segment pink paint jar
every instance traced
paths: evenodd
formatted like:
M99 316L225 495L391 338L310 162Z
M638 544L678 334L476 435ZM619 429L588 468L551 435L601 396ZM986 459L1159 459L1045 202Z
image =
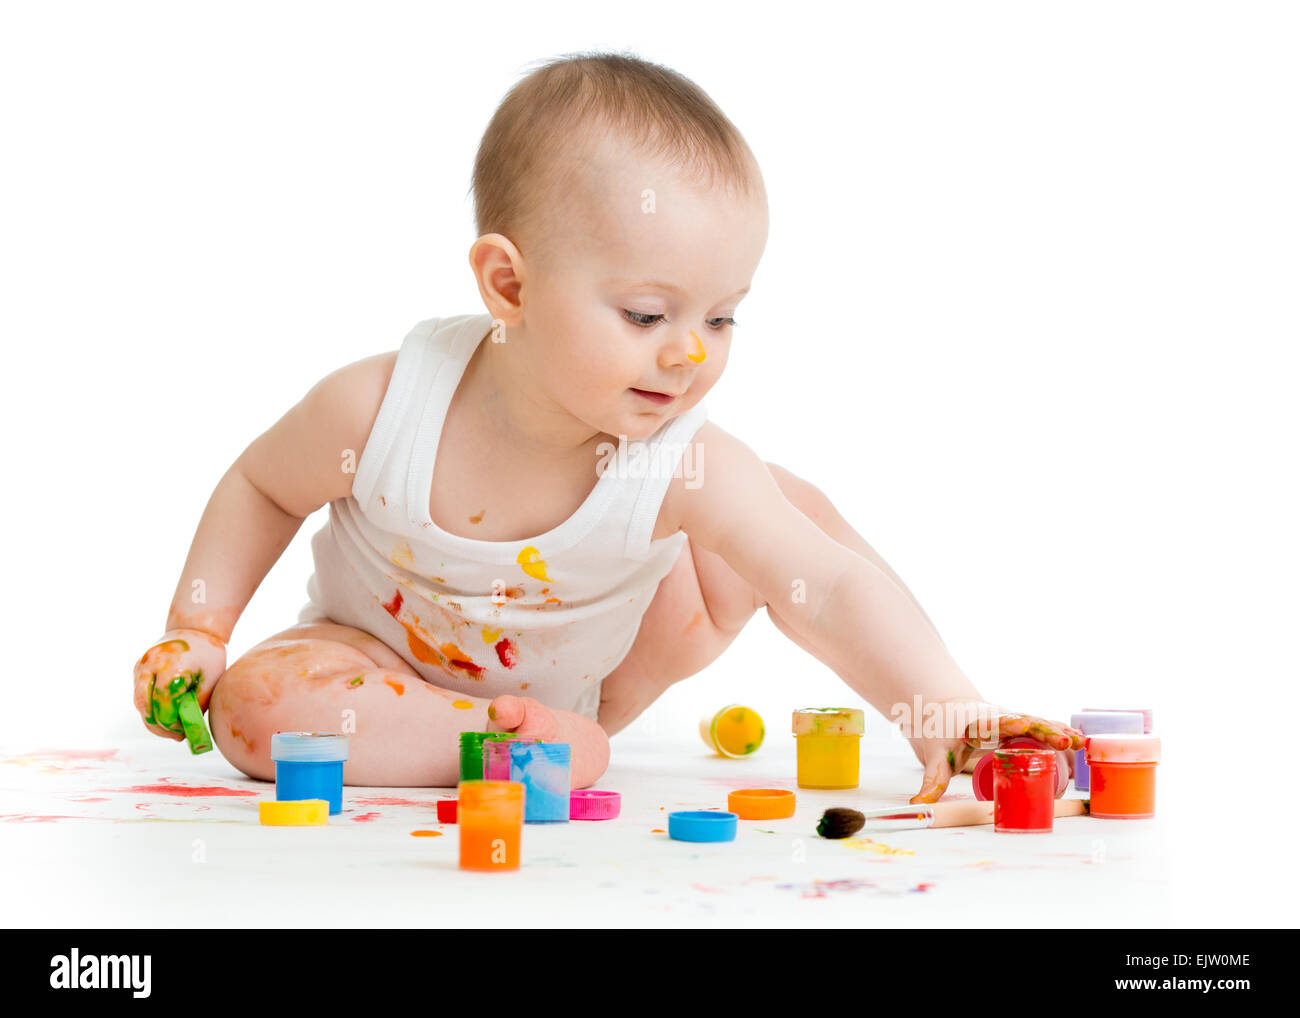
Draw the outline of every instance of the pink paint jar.
M1048 749L1019 746L1013 748L999 749L990 754L994 760L994 826L996 832L1017 833L1049 833L1053 828L1056 780L1056 752Z
M483 742L482 760L483 778L486 780L509 781L511 770L511 746L516 743L536 743L537 739L526 739L513 737L503 739L496 739Z
M994 753L988 752L977 762L972 774L972 786L975 797L980 801L994 801ZM1054 798L1062 798L1069 784L1068 762L1063 751L1047 750L1055 756L1055 785ZM1045 750L1044 744L1028 736L1018 736L1006 739L999 744L1000 750L1018 747Z
M1154 817L1156 770L1160 757L1160 741L1158 736L1147 734L1097 734L1088 737L1085 745L1090 773L1090 816L1117 819L1137 819Z

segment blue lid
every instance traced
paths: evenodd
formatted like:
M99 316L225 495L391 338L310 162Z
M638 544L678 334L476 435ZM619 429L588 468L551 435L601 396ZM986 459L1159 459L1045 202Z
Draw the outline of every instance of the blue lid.
M276 732L271 738L271 757L273 761L296 762L325 762L346 761L348 757L347 735L331 733L292 732Z
M670 813L668 819L668 832L671 839L694 842L721 842L734 840L736 834L738 814L722 811L680 811Z

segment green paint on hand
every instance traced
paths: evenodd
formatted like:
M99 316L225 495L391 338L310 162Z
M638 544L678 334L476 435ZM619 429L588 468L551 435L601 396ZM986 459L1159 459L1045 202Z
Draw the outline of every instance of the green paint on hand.
M363 676L359 675L348 682L348 686L352 688L356 688L363 684L364 680Z
M191 750L192 754L197 755L208 752L213 748L210 734L203 720L203 713L193 692L186 692L178 699L177 712Z
M167 730L184 734L193 754L197 755L212 750L210 735L203 721L203 714L196 697L196 691L201 683L202 671L182 672L168 681L165 689L158 689L155 675L151 681L147 719Z
M955 758L954 753L950 750L947 754L947 761L949 766L951 770L955 771L956 769Z

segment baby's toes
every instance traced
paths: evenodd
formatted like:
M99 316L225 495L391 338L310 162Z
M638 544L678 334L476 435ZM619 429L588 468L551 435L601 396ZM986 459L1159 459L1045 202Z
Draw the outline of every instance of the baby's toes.
M489 705L488 712L489 718L506 731L514 732L524 720L526 711L523 698L508 695L502 695L493 699Z
M559 735L559 725L554 713L540 702L530 698L515 698L523 705L524 713L523 720L515 730L516 734L522 737L546 740L556 740Z

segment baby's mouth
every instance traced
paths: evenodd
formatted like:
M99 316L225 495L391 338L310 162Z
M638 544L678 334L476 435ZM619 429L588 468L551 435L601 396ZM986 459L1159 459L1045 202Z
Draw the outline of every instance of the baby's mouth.
M652 403L661 406L669 404L675 400L676 396L649 390L645 390L631 387L630 391Z

